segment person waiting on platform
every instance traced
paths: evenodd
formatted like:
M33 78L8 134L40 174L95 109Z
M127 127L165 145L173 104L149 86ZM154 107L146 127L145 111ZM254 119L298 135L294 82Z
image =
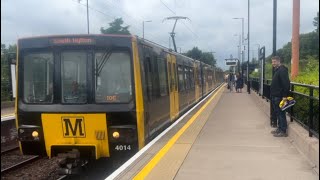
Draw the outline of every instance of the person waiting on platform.
M236 92L238 93L242 93L243 83L243 79L241 75L242 74L237 73L236 88Z
M233 91L234 81L234 77L233 73L229 73L228 80L228 86L231 93Z
M288 72L288 68L281 64L280 58L279 56L275 56L271 58L272 62L272 65L275 69L270 88L270 91L272 108L279 122L278 123L278 127L277 129L272 131L271 133L276 137L286 137L287 135L287 127L286 112L281 110L279 106L279 105L282 100L286 101L289 94L290 86L290 82ZM276 121L272 123L276 124Z

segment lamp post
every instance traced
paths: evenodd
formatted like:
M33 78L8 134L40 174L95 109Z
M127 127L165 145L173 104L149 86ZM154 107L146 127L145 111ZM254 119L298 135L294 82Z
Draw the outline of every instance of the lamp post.
M88 0L87 1L86 5L87 9L87 29L89 35L89 11ZM78 0L78 2L79 4L81 0Z
M243 45L244 41L244 18L232 18L235 19L241 19L242 21L242 36L241 41Z
M153 22L150 20L146 21L143 21L143 40L144 38L144 23L147 22Z
M250 37L249 39L250 35L250 0L248 0L248 33L247 37L248 41L248 53L247 68L247 90L248 94L250 94L250 90L251 86L250 88L249 73L249 57L250 41Z
M87 1L87 23L88 35L89 33L89 11L88 4L88 0Z
M243 51L242 52L242 47L244 44L244 18L240 17L237 17L232 19L241 19L242 23L242 28L241 43L241 56L242 54L241 63L241 74L243 78L243 72L242 63L245 56L245 51L244 53L245 47Z
M240 75L240 64L241 52L240 54L241 50L241 35L239 34L234 34L234 36L239 36L239 45L237 46L238 48L238 72Z

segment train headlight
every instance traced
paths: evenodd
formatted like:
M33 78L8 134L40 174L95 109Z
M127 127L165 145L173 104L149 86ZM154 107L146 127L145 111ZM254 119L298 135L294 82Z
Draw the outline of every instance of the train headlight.
M115 131L116 132L113 132L112 136L114 137L112 138L118 139L120 136L119 132Z
M19 141L39 141L42 133L41 128L39 126L29 125L22 125L18 127L18 137Z
M37 131L33 131L32 134L33 137L36 138L40 135L39 134Z

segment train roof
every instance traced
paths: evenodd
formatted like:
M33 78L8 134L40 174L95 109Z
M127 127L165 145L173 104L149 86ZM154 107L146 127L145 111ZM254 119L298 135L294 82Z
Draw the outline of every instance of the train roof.
M188 59L198 63L201 61L193 59L177 52L176 52L173 50L161 45L146 39L140 37L136 35L131 35L113 34L61 34L59 35L49 35L37 36L23 37L18 39L18 42L22 40L26 40L46 38L57 38L80 37L96 37L100 36L107 37L113 37L118 38L116 37L123 38L135 38L139 40L139 41L152 47L157 47L162 49L166 52L179 56L181 56Z
M18 42L20 40L30 39L45 38L47 38L62 37L82 37L99 36L115 37L119 37L130 38L134 37L133 35L129 35L115 34L61 34L59 35L47 35L37 36L33 36L18 38Z
M173 50L163 46L154 42L150 41L146 39L141 38L137 36L137 39L141 40L139 41L142 42L151 46L154 46L162 48L163 50L169 53L176 55L181 56L188 59L196 62L201 62L198 60L196 60L184 55L174 51Z

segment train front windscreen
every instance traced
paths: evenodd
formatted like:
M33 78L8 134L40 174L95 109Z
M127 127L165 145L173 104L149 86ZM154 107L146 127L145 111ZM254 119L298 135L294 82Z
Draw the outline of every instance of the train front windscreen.
M24 53L22 58L23 84L23 102L30 104L37 104L41 103L50 104L56 102L66 104L83 104L88 103L88 98L93 97L95 103L127 103L132 100L132 75L130 55L128 51L116 50L110 50L96 51L92 53L86 50L67 50L63 51L43 51L39 52L35 51L31 51Z

